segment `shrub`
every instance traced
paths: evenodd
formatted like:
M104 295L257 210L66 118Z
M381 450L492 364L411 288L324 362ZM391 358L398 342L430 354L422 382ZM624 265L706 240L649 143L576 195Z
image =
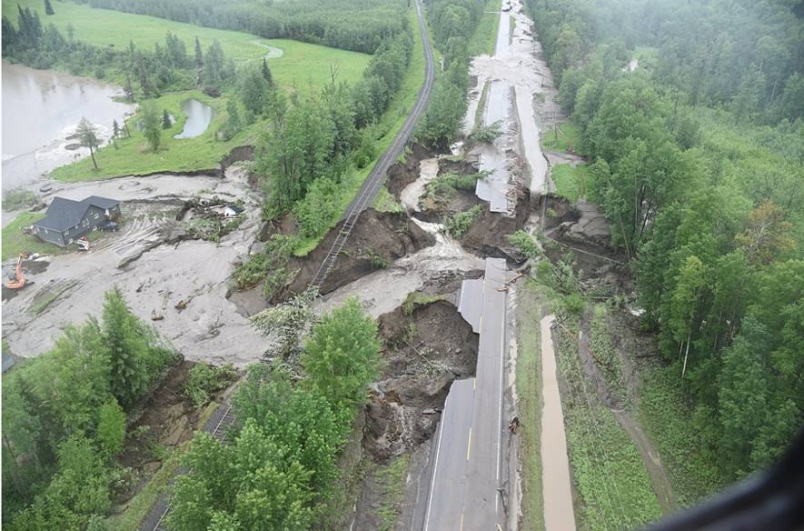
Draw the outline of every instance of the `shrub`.
M541 250L538 245L529 234L522 230L519 230L514 233L507 236L508 242L512 245L528 259L533 259L541 255Z
M445 229L447 233L454 238L460 238L467 232L482 211L483 207L482 205L478 205L466 211L458 213L450 217L445 220Z
M190 370L188 378L184 386L184 393L187 398L191 400L196 407L200 407L209 402L213 395L225 389L233 382L237 379L237 372L230 363L220 367L216 367L202 363L194 365Z
M3 210L10 211L33 207L38 203L38 199L35 193L31 191L22 189L9 190L3 199L2 204Z

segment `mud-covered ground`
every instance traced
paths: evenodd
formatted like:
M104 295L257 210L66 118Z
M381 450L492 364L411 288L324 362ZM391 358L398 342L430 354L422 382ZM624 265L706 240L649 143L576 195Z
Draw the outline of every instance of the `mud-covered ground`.
M226 298L233 266L248 255L260 227L260 199L248 184L244 170L231 166L223 178L200 175L195 176L157 175L149 177L128 177L93 183L59 184L48 194L47 201L56 195L78 200L94 194L120 200L123 219L119 232L103 233L88 252L74 251L64 255L37 258L44 265L24 264L31 284L3 303L3 335L14 354L24 357L34 356L49 350L67 325L82 323L89 316L100 317L105 292L117 286L136 315L150 323L188 359L220 364L230 362L240 367L259 359L264 349L264 340ZM242 202L246 208L240 225L218 242L186 239L193 223L188 215L184 221L175 220L184 202L196 198L214 199Z

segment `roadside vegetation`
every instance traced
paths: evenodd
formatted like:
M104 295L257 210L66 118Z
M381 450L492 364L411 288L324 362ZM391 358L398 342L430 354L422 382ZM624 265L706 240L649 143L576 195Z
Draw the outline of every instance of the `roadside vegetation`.
M473 57L485 54L491 56L494 54L500 19L499 13L501 6L501 0L488 0L484 8L476 29L469 43L468 50L469 57Z
M645 464L634 442L620 425L610 407L602 402L601 392L617 403L617 407L628 408L621 361L613 347L607 326L605 307L589 305L591 295L574 273L569 258L554 264L546 260L539 261L536 272L538 291L557 315L558 325L555 331L557 366L562 380L561 395L570 465L574 487L576 522L579 529L601 529L637 528L658 519L662 513ZM517 384L522 416L536 418L523 423L525 439L523 456L525 485L541 489L541 467L538 440L539 428L527 425L535 422L540 426L540 410L534 409L541 401L540 382L531 382L534 373L524 374L519 362L532 368L537 362L530 359L531 355L540 360L540 347L537 340L539 318L537 297L526 288L524 296L524 307L519 310L519 318L528 320L520 329L519 358L517 372ZM582 364L580 349L585 349L603 375L605 390L596 388ZM587 333L582 344L578 340L583 314L588 309L591 319L591 337ZM543 526L541 507L537 504L530 508L539 512L531 516L534 525Z
M91 318L81 326L67 328L51 352L24 362L3 377L3 525L15 530L60 528L78 530L99 522L111 506L116 490L132 480L131 471L116 465L115 459L123 448L126 435L126 419L151 389L180 358L155 332L132 314L118 290L106 293L101 321Z
M637 528L658 519L662 514L643 461L633 442L617 422L613 413L600 402L593 387L584 373L577 352L577 320L563 320L557 331L558 340L557 357L561 373L568 383L567 392L562 398L569 456L575 485L580 500L575 510L579 528L594 529Z
M552 166L551 171L551 177L556 187L556 195L563 197L576 204L579 199L595 202L597 201L596 188L594 181L594 175L591 171L589 166L585 164L557 164Z
M435 0L429 5L427 14L436 47L442 56L443 68L439 74L434 87L429 107L417 133L417 139L424 144L440 152L449 152L448 147L459 135L467 107L467 91L469 87L468 67L471 56L470 41L475 40L475 49L488 48L489 38L493 42L488 25L492 24L491 19L486 19L480 34L475 36L483 16L484 4L476 0Z
M197 434L181 461L190 472L177 478L167 523L178 531L195 529L210 522L235 527L270 529L309 529L329 513L338 511L329 504L338 499L335 493L339 472L336 463L352 429L354 418L367 398L367 385L379 375L381 343L375 321L364 313L357 299L352 299L314 323L310 305L313 298L304 295L284 307L267 310L253 319L258 327L279 339L270 364L254 364L233 399L237 422L228 435L230 444L223 444L205 433Z
M804 419L804 381L798 377L804 365L801 342L804 225L802 152L804 73L795 59L802 22L787 3L737 1L737 8L726 2L679 5L673 1L645 2L602 2L587 6L564 0L526 0L559 89L559 100L573 123L560 126L561 134L545 134L545 147L585 155L592 178L583 185L593 191L611 225L613 245L628 257L636 276L637 301L643 310L642 327L657 334L663 359L659 367L645 369L641 419L663 455L680 502L687 505L772 463L785 449ZM556 175L560 193L570 199L582 195L578 176L561 175ZM537 266L544 278L558 279L549 266ZM571 302L570 295L563 297L564 308L583 308ZM640 61L631 73L625 67L634 57ZM721 28L716 34L703 28Z
M552 130L548 130L541 138L542 142L542 147L546 150L567 153L579 153L582 145L582 132L580 126L571 122L566 123L558 123L553 126Z
M540 305L536 282L530 281L525 284L525 288L517 291L517 343L516 384L520 425L518 435L520 442L518 448L523 471L521 476L523 484L521 500L522 528L537 531L544 531L544 512L541 445L541 414L543 406L541 371Z

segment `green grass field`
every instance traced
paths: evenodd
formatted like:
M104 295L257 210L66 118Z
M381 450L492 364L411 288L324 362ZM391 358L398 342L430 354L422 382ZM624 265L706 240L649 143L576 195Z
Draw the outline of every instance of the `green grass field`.
M227 143L215 140L215 132L225 121L224 109L226 100L222 98L216 99L211 98L198 91L167 94L154 100L160 113L164 108L178 119L170 129L163 130L160 149L156 153L150 150L142 132L136 130L137 116L129 120L129 127L132 137L116 140L117 148L112 145L108 145L100 149L96 154L99 171L94 170L91 158L85 158L75 163L57 168L50 173L54 180L69 182L94 180L116 176L134 174L139 175L162 171L182 171L217 168L218 161L234 147L248 142L249 130L242 132ZM182 101L194 98L215 108L218 113L206 132L197 137L189 139L174 139L173 136L181 132L186 118L180 107Z
M56 15L50 16L44 15L44 3L38 0L2 0L3 14L8 14L13 24L17 25L16 5L38 12L44 26L52 22L66 37L68 25L73 27L75 38L96 46L126 49L131 41L138 47L152 51L156 42L164 45L165 34L169 31L184 41L189 55L193 54L194 40L197 36L204 50L216 39L221 43L226 59L231 58L240 63L259 59L269 51L264 46L271 46L283 50L283 56L269 60L274 79L282 86L295 89L304 96L321 87L330 80L330 65L338 65L338 80L351 82L359 80L370 59L369 55L283 39L266 40L246 33L213 29L146 16L93 8L68 2L52 2Z
M558 124L543 133L542 137L542 145L544 150L549 151L572 153L578 153L581 147L582 132L580 126L569 122Z
M516 384L518 399L518 415L521 421L521 427L519 432L520 446L520 462L523 468L522 509L522 527L529 530L540 531L544 529L544 510L540 438L541 434L541 413L543 404L541 377L540 326L541 313L538 299L540 288L530 280L523 290L517 292L517 345Z
M22 233L22 229L45 217L43 213L22 212L9 225L2 229L2 260L5 261L18 257L20 253L37 253L50 255L61 252L59 248L51 244L44 243L35 236Z
M501 0L489 0L485 6L483 15L473 36L469 43L469 52L470 56L475 56L483 54L489 55L493 55L496 42L496 38L499 26L500 20L499 12L501 8Z
M589 201L597 201L593 179L593 176L588 165L584 164L579 164L575 166L568 164L557 164L551 168L551 177L556 186L556 193L572 202L577 202L579 198L584 198Z

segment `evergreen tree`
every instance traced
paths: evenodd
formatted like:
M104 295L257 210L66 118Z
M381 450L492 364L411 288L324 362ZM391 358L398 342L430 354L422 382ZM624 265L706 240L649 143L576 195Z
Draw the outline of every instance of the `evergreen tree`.
M126 305L121 292L117 288L106 293L103 314L102 332L104 342L108 351L110 363L110 385L112 393L124 408L131 406L147 389L152 376L148 374L148 366L144 361L148 356L149 346L145 339L141 323Z
M204 62L204 87L213 91L219 91L223 82L224 76L224 56L222 48L219 42L216 39L208 48L206 54L206 58Z
M14 47L16 46L18 37L17 30L8 18L4 14L2 17L2 29L0 29L0 37L2 40L2 50L4 55L12 53Z
M261 72L263 77L270 87L272 87L274 83L272 78L272 74L269 68L266 58L263 58L262 61Z
M76 132L79 137L80 144L85 147L89 148L94 168L97 172L98 166L94 154L95 149L99 146L99 140L97 136L97 130L86 118L82 118L78 125Z
M198 37L195 37L195 64L197 69L202 69L204 65L203 52Z
M239 133L242 128L242 123L239 112L237 103L235 99L228 99L226 110L227 108L228 119L225 128L223 132L224 140L229 140Z
M113 121L113 138L118 138L121 132L120 128L115 118Z
M54 15L55 13L52 7L50 0L44 0L45 9L46 15Z
M161 141L161 123L159 115L155 106L152 102L148 102L142 105L142 117L144 134L152 150L156 152L159 148Z
M239 91L243 105L246 109L248 118L255 118L261 115L268 101L270 86L261 73L254 68L248 68L241 74Z
M172 126L172 122L169 114L167 110L165 109L164 108L162 115L162 128L164 129L168 129Z

